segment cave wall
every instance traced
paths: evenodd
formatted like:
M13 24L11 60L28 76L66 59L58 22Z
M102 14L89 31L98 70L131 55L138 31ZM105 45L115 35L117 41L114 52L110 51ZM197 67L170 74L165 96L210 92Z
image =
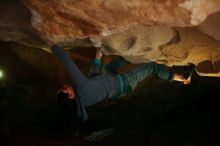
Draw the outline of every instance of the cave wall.
M112 54L119 55L134 63L139 63L155 61L155 62L165 64L169 66L181 66L193 64L195 65L195 68L198 74L204 76L219 76L220 70L219 58L220 54L220 43L211 37L199 31L194 27L182 28L178 27L172 28L161 26L150 26L136 25L123 32L117 33L104 37L101 42L102 46L107 53Z
M3 41L10 42L10 41L14 42L18 42L25 45L33 46L37 46L42 45L42 41L38 35L36 30L35 30L31 24L30 20L32 15L28 8L23 5L20 1L14 0L10 0L8 1L1 1L0 4L0 9L2 13L0 15L0 40Z
M198 25L198 29L203 32L207 34L212 37L218 41L220 41L220 26L219 28L220 24L220 12L218 12L213 14L209 16L208 17L208 18L200 24Z
M26 84L32 84L37 82L41 83L45 82L51 85L53 84L58 85L65 84L63 83L71 84L71 79L70 81L69 75L67 71L62 64L55 55L46 52L40 49L28 47L14 43L10 43L0 42L2 44L0 48L0 52L1 56L0 66L4 66L4 70L8 70L6 74L11 74L10 79L15 81L17 80L21 81L23 79ZM95 55L95 49L89 48L76 48L71 51L66 51L74 60L77 65L82 71L86 75L87 75L91 62ZM36 78L37 73L40 75Z
M158 24L164 24L172 26L189 26L196 25L204 21L207 16L219 10L220 10L219 6L220 2L215 0L204 0L200 1L196 0L169 0L165 1L161 0L154 1L152 0L148 1L140 0L134 2L123 0L119 1L115 0L103 1L99 0L85 1L73 1L69 0L61 1L48 1L46 2L42 0L37 1L31 0L25 0L24 2L31 11L32 13L32 25L41 33L44 38L46 38L56 41L54 42L67 41L61 39L67 38L72 39L76 37L84 37L92 35L96 35L105 31L116 29L124 28L133 24L138 23L149 24L153 25ZM54 16L52 20L48 21L50 16ZM54 34L53 36L49 34Z
M30 61L27 62L23 60L14 52L10 46L11 44L3 42L0 41L0 68L3 73L3 77L0 81L2 81L7 84L29 84L33 84L43 83L41 82L45 79L44 77L41 73L41 71L37 70L35 67L30 64ZM24 51L24 50L25 49L21 50Z
M41 0L37 1L33 0L25 0L21 1L15 0L11 0L7 1L1 1L0 9L5 12L1 14L1 28L5 35L1 35L1 40L9 41L13 41L23 40L23 42L28 42L32 44L36 41L35 46L43 46L42 42L39 38L52 41L55 43L72 44L82 41L77 39L101 35L107 35L115 32L122 31L128 27L135 24L156 25L177 26L184 27L196 25L201 23L210 15L220 10L219 4L219 0L169 0L165 1L161 0L153 1L155 0L146 1L140 0L133 2L121 0L121 1L112 0L106 1L99 0L85 1L84 0L76 1L67 0L61 1L48 0L48 1ZM82 45L87 42L86 40ZM31 37L35 38L30 39Z
M36 85L41 85L56 86L61 84L65 82L70 83L69 75L65 69L54 55L48 53L40 49L32 48L21 45L19 45L15 43L10 43L0 42L0 69L4 72L4 76L2 80L7 84L12 84L18 85L20 84L33 86ZM78 60L77 63L78 65Z
M186 65L190 63L194 64L199 74L205 76L219 76L219 47L218 43L202 33L196 31L197 29L219 41L219 21L220 0L169 0L165 1L161 0L156 1L152 0L147 1L139 0L134 2L122 0L122 1L111 0L107 1L98 0L86 1L82 0L76 1L66 0L60 1L50 0L46 1L42 0L24 0L22 1L13 0L9 1L1 1L0 9L5 12L1 14L0 21L0 40L14 42L33 48L46 50L49 47L47 43L55 43L67 48L77 48L81 47L82 51L84 47L103 47L108 50L103 42L108 38L112 38L118 35L125 35L128 31L135 28L140 30L129 34L134 38L124 39L123 43L120 39L114 41L121 45L112 49L110 43L110 49L114 50L118 50L122 49L124 44L134 44L137 46L131 50L139 53L139 55L128 51L117 53L109 53L112 55L120 55L125 57L126 59L135 63L154 61L165 64L170 66L175 65ZM169 32L158 31L149 35L150 30L142 29L143 26L150 27L150 26L159 27L168 27L177 33L180 37L185 36L189 37L188 41L184 41L184 37L180 39L180 43L173 45L169 42L169 49L162 50L161 46L167 45L170 36ZM70 51L74 54L76 60L88 61L87 57L75 50ZM159 36L159 34L163 34L163 36L167 36L165 43L160 39L153 39L151 43L148 38ZM141 42L145 41L149 44L142 43L138 41L134 43L135 38L141 38L144 31L146 36ZM151 47L144 48L140 46L144 44ZM182 34L193 33L190 35L182 35ZM152 47L151 53L147 50ZM35 63L38 66L42 63ZM189 32L188 27L192 28ZM161 44L156 47L155 44ZM198 32L196 36L194 32ZM157 43L154 41L161 41ZM206 42L205 45L202 41ZM24 59L25 57L20 57Z

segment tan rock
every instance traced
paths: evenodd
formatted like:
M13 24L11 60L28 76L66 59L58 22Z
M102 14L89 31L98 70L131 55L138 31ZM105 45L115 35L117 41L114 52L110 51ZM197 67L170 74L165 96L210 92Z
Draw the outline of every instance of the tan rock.
M220 41L220 12L216 12L218 13L215 13L211 15L203 22L199 25L198 24L198 29L203 32L207 34L217 40Z
M195 28L176 28L178 36L176 35L175 30L168 27L160 26L151 26L135 25L124 32L113 34L103 38L103 44L104 50L111 54L121 55L128 60L134 63L140 63L153 61L165 64L169 66L178 65L183 65L194 64L196 68L197 73L204 76L220 76L220 42L216 41L212 38L202 33ZM179 35L179 40L177 43L178 37Z
M175 30L169 27L163 26L153 26L139 25L135 25L122 32L115 33L107 36L103 37L102 44L103 42L102 47L106 49L103 51L111 54L118 55L122 56L135 63L140 63L152 61L155 61L161 58L163 55L160 49L160 47L164 45L169 43L175 36L176 34Z
M197 25L204 21L209 15L214 13L220 10L220 0L187 0L179 5L184 8L185 8L190 11L191 11L191 24L193 25Z
M57 1L53 0L23 0L32 13L32 24L37 31L38 31L42 38L57 42L64 42L69 43L73 42L75 38L81 38L100 34L106 31L119 30L138 23L147 24L147 25L164 24L171 26L190 26L200 24L209 15L220 10L220 0L156 0L147 0L149 1L141 0L130 1L124 0L110 0L106 1L98 0L89 0L91 1L80 0L76 1L68 0Z
M133 1L123 0L69 0L22 0L26 7L20 3L12 1L8 2L1 2L0 8L4 13L0 13L0 40L7 41L12 41L39 48L45 47L45 42L48 41L56 43L62 46L76 47L87 46L104 46L107 50L109 47L114 54L120 54L130 61L138 63L142 62L155 61L169 65L185 65L189 63L196 65L198 72L202 75L214 75L219 76L219 42L216 41L200 32L194 28L178 28L176 33L175 29L168 27L189 27L202 23L198 28L202 31L219 40L219 25L218 16L212 15L216 17L211 20L211 16L205 21L206 17L220 10L220 0L137 0ZM180 43L169 45L177 40L180 35Z
M139 23L150 24L162 24L182 26L190 26L190 12L185 9L178 6L184 0L171 0L165 1L161 0L157 1L149 0L151 1L136 0L138 1L116 0L110 0L106 1L98 0L83 1L85 0L75 1L69 0L61 1L47 0L49 1L41 0L25 0L25 3L31 11L33 15L32 20L32 24L35 28L40 33L43 38L51 40L55 42L69 42L74 41L75 37L79 38L91 36L100 34L107 31L118 30L125 28L133 24Z

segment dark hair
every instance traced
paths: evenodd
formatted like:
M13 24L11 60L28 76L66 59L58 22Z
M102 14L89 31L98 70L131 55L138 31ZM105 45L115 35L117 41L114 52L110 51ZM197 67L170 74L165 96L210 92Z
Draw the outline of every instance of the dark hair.
M63 92L64 91L58 91L56 95L57 99L57 104L58 108L59 108L65 112L71 113L76 112L76 101L68 98L68 94Z

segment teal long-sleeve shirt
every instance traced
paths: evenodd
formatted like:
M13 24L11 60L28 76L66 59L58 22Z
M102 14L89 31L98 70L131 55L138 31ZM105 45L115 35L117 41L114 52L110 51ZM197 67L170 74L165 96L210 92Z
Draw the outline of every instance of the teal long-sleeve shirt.
M119 96L121 92L121 81L117 74L106 74L104 75L100 74L101 68L101 64L100 60L95 60L92 64L89 74L89 78L84 75L79 69L69 55L67 55L63 49L58 46L53 46L52 49L53 53L57 56L64 65L66 68L69 74L72 81L73 86L76 93L76 100L77 112L76 110L77 115L82 121L86 121L88 119L88 115L85 108L87 106L89 106L99 102L107 98L110 98Z

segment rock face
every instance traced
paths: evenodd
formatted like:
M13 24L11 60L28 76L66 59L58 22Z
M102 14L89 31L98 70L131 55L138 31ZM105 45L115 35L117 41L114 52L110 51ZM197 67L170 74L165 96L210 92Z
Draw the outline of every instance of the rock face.
M190 63L194 64L196 68L196 70L199 75L206 76L220 76L220 43L212 38L202 33L196 29L192 28L177 28L178 32L180 36L180 40L178 43L167 46L161 49L163 53L166 57L165 57L168 64L173 65L182 65Z
M219 10L220 10L220 1L216 0L165 0L167 1L159 0L156 1L152 0L147 1L141 0L132 1L122 0L110 0L106 1L98 0L92 0L88 1L82 0L76 1L68 0L58 1L50 0L46 1L42 0L25 0L24 2L30 10L32 14L32 24L37 31L39 32L42 38L48 39L55 42L71 42L77 38L87 37L92 35L96 35L110 31L115 30L116 31L137 23L141 23L149 25L161 24L165 24L171 26L189 26L196 25L202 22L209 15Z
M198 73L201 75L210 76L220 76L220 42L216 41L210 37L200 32L194 28L178 28L172 29L168 27L158 26L150 26L136 25L123 32L113 34L103 38L102 42L102 46L106 52L111 54L120 55L130 61L134 63L140 63L152 61L165 64L169 66L178 65L183 65L194 64Z
M31 17L31 13L30 12L22 3L15 1L1 1L0 4L0 9L2 13L0 13L0 40L3 41L9 41L18 42L27 45L40 46L43 42L39 37L38 33L35 30L32 26L30 21Z
M123 57L132 62L137 63L145 62L154 61L160 60L163 55L161 50L160 49L162 46L170 44L174 38L178 37L178 36L177 32L173 29L169 27L161 26L153 26L139 25L135 25L122 32L115 33L102 38L101 47L104 48L104 52L111 54L123 56Z
M180 6L185 8L191 12L191 21L190 21L192 25L197 25L199 24L206 19L207 16L211 14L220 10L219 7L220 9L220 1L218 0L190 0L186 1L184 3L180 4Z
M34 47L41 48L47 46L45 42L51 42L56 43L62 46L71 47L82 47L80 46L98 47L102 46L106 50L114 51L110 53L123 56L127 59L135 63L154 61L170 65L185 65L192 62L197 68L200 75L204 75L219 76L219 43L200 32L195 28L183 28L198 25L199 30L204 32L218 40L219 40L218 27L219 29L218 13L212 14L220 10L220 0L147 0L138 0L134 1L120 0L110 0L106 1L100 0L79 0L75 1L71 0L23 0L22 3L18 1L2 1L0 7L5 13L0 14L0 40L17 42ZM175 44L180 37L179 43Z
M199 25L198 24L198 29L203 32L207 34L217 40L220 41L220 12L218 12L216 13L211 15L203 22Z

